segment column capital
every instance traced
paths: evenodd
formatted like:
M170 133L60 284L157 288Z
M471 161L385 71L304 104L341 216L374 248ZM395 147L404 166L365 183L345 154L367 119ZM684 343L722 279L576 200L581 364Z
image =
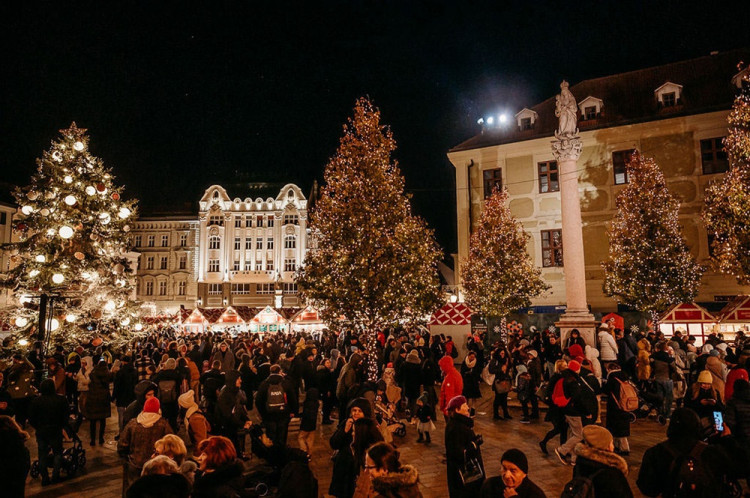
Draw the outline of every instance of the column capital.
M579 136L575 135L561 134L555 134L557 139L552 141L551 144L554 157L559 162L570 160L576 161L579 159L582 149L582 141Z

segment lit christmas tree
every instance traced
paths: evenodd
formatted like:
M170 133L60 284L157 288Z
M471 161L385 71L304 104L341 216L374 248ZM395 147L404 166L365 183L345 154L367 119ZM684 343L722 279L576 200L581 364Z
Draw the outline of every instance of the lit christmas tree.
M404 180L396 163L390 159L396 145L389 128L380 124L380 112L365 98L357 100L353 116L345 126L338 150L325 168L325 185L311 215L310 223L314 244L298 274L301 296L320 308L325 318L333 327L343 317L366 332L366 347L374 359L376 329L403 319L420 319L440 305L437 264L441 257L441 252L434 239L433 233L422 219L412 214L408 196L404 192ZM377 372L375 363L370 361L370 376Z
M609 243L609 259L602 265L605 271L604 286L605 295L615 297L619 302L651 314L655 324L659 314L675 304L694 301L704 269L695 260L685 242L678 219L679 203L676 197L668 191L663 174L653 159L644 157L635 151L627 165L628 184L618 195L616 200L617 212L608 231Z
M750 285L750 74L746 74L743 79L741 90L728 117L729 131L724 143L729 163L729 170L723 178L713 181L706 190L703 216L708 232L713 235L711 261L719 271L734 276L741 285Z
M467 304L476 312L486 317L499 317L503 320L501 333L505 335L505 319L509 313L524 307L530 306L532 298L538 296L550 287L541 279L541 270L534 265L527 251L527 243L529 236L523 228L522 224L513 217L508 206L508 195L506 190L495 190L485 203L479 225L470 238L469 256L462 266L462 280Z
M127 234L135 214L135 201L122 200L122 189L114 184L112 175L99 158L92 156L88 149L89 137L73 123L69 129L60 130L62 136L37 162L37 172L32 176L30 185L13 192L22 214L15 219L13 228L19 241L5 245L3 249L10 251L12 268L7 274L3 284L12 288L20 306L13 310L15 325L24 328L37 321L39 304L51 299L54 304L48 309L41 310L42 315L48 312L46 325L52 333L96 333L100 325L128 325L132 317L132 304L128 298L133 288L127 275L132 272L125 257L128 245Z

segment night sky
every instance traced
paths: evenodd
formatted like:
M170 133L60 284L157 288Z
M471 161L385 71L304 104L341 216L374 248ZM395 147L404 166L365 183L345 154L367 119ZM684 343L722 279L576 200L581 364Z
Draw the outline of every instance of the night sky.
M89 131L92 152L105 162L146 211L169 208L185 210L185 203L195 203L208 185L256 181L295 182L308 193L314 179L322 180L324 166L337 147L344 124L358 96L369 95L392 130L399 146L396 152L415 210L436 229L439 242L448 252L456 250L454 171L446 156L448 149L478 132L477 118L507 110L511 115L557 93L560 80L578 81L750 45L750 2L696 2L694 7L678 1L610 2L355 1L331 2L206 2L194 9L195 2L117 2L2 2L0 13L3 70L0 79L0 182L27 185L37 158L72 120ZM248 193L229 189L230 196L245 198Z

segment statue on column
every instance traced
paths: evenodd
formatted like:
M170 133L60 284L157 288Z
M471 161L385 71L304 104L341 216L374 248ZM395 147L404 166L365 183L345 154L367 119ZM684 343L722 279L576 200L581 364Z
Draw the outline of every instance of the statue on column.
M569 86L568 82L563 80L561 84L561 93L556 96L556 109L555 114L559 119L559 128L556 132L556 136L559 138L568 137L578 136L577 121L577 114L578 110L575 98L568 88Z

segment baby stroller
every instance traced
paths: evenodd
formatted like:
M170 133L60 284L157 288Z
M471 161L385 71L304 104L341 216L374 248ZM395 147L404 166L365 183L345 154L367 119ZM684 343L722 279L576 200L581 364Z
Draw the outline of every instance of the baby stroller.
M69 478L74 477L79 471L83 470L86 464L86 452L79 437L73 432L73 437L72 446L64 449L62 455L61 473ZM41 474L40 463L38 459L32 463L30 470L30 474L32 478L38 478ZM53 461L51 450L48 460L49 465L52 465Z
M399 437L404 437L406 434L406 425L400 420L396 416L395 410L384 404L376 400L375 406L376 412L376 417L381 427L385 427L390 433Z
M653 418L657 420L660 424L664 425L666 421L663 416L659 414L659 409L662 405L664 399L662 394L660 394L654 381L641 381L638 386L639 406L635 411L631 412L631 423L638 419Z

